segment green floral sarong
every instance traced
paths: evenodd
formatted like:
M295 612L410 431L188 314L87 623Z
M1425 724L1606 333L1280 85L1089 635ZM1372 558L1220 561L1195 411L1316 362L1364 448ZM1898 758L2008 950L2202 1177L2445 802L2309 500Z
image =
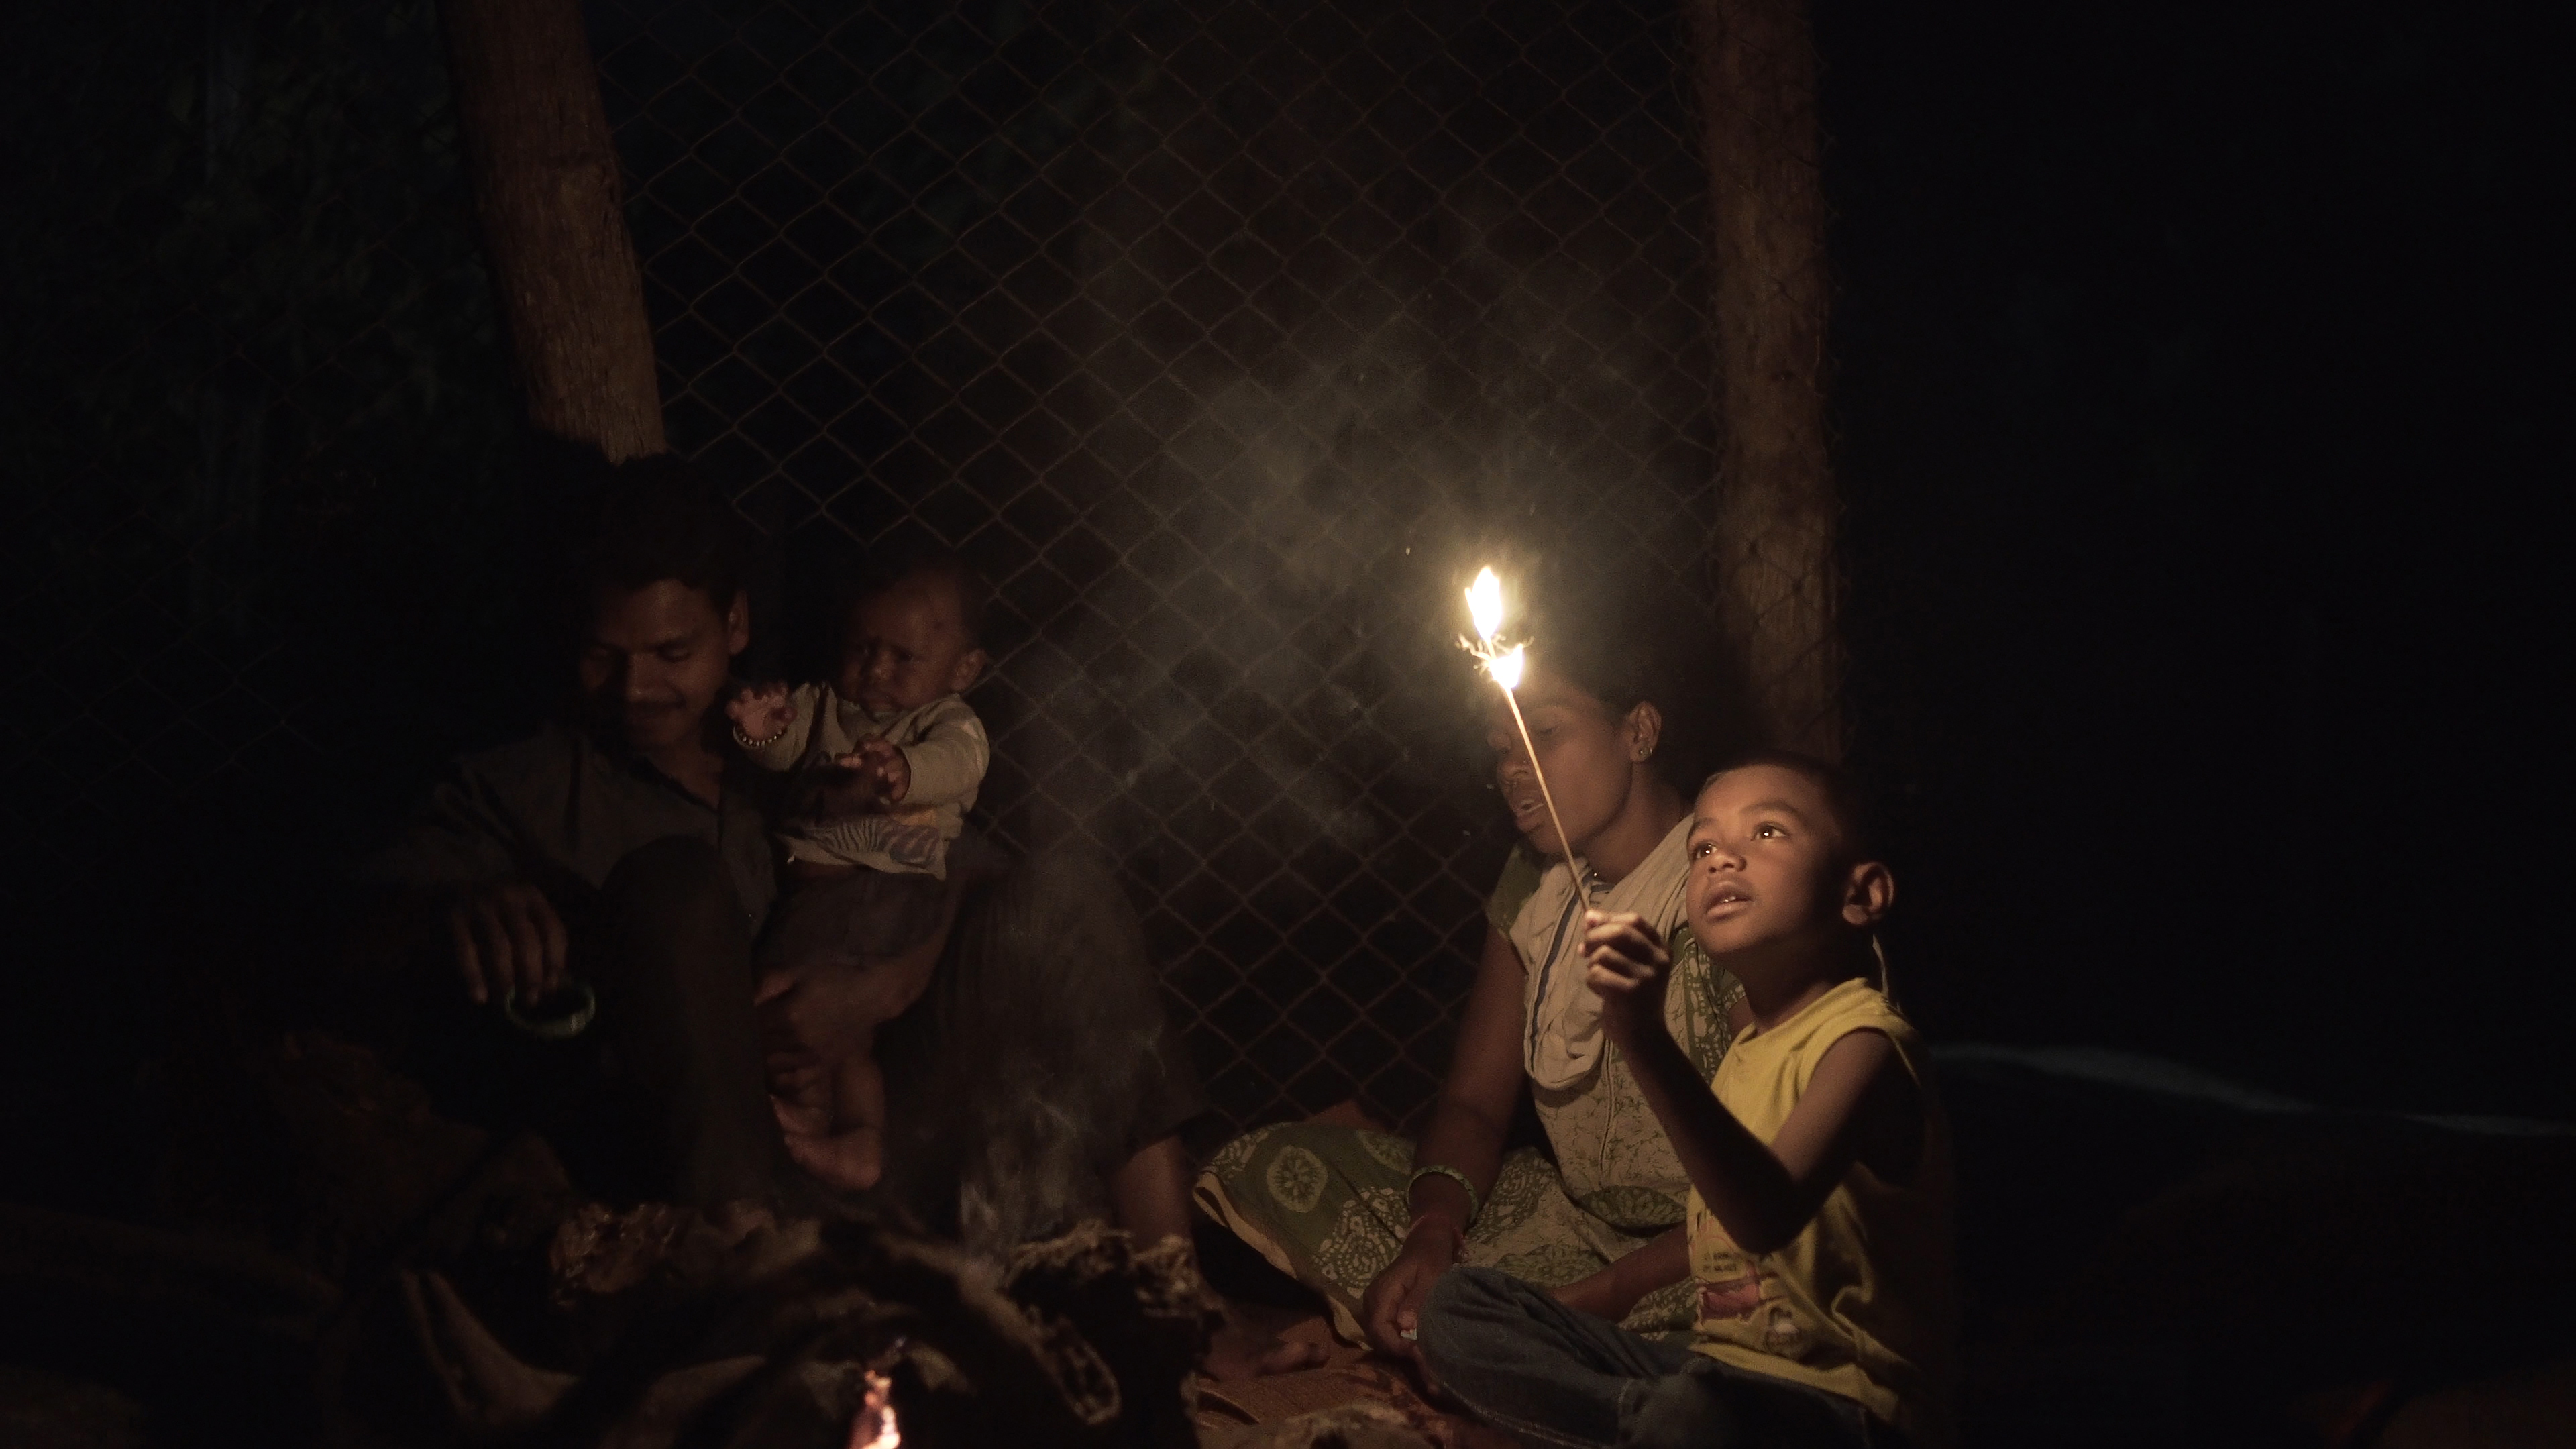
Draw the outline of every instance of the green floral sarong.
M1279 1268L1322 1292L1331 1307L1335 1330L1350 1341L1363 1338L1357 1311L1368 1285L1397 1257L1410 1218L1405 1187L1414 1165L1413 1143L1394 1135L1318 1123L1295 1123L1259 1128L1221 1148L1198 1179L1197 1202ZM1552 1287L1584 1278L1682 1220L1682 1204L1650 1190L1597 1195L1588 1208L1568 1198L1555 1166L1535 1147L1509 1153L1468 1237L1466 1261ZM1690 1284L1685 1279L1640 1301L1625 1323L1639 1333L1687 1329L1691 1322Z
M1688 1181L1618 1051L1607 1047L1600 1068L1579 1090L1539 1092L1540 1115L1564 1169L1534 1147L1509 1152L1468 1233L1466 1261L1552 1288L1596 1272L1684 1220ZM1396 1258L1411 1217L1405 1191L1415 1164L1414 1144L1396 1135L1319 1123L1291 1123L1258 1128L1221 1148L1196 1179L1197 1204L1284 1271L1325 1295L1338 1333L1356 1342L1362 1337L1357 1311L1368 1285ZM1712 1076L1731 1039L1726 1010L1741 987L1711 966L1677 915L1665 924L1675 958L1666 1022L1704 1078ZM1634 1332L1686 1331L1692 1322L1691 1284L1686 1278L1641 1299L1624 1322ZM1488 906L1489 918L1506 932L1540 885L1540 872L1527 857L1516 852Z

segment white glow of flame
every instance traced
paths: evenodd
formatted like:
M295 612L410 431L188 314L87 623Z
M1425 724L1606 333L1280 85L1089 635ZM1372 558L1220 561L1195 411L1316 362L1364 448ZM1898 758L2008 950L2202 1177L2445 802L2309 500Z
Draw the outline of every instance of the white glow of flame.
M1523 646L1516 646L1507 652L1494 656L1487 661L1488 670L1496 682L1507 691L1516 689L1522 677L1525 661L1525 650Z
M865 1372L866 1389L863 1406L853 1420L848 1449L899 1449L902 1439L891 1397L892 1382L888 1376L873 1369Z
M1480 640L1490 642L1503 622L1504 606L1500 582L1489 566L1480 569L1471 587L1465 591L1471 617Z

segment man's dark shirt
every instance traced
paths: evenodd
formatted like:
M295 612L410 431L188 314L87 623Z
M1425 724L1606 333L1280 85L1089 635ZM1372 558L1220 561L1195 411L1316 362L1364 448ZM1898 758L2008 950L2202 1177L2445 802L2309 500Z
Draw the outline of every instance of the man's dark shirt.
M774 864L762 813L775 779L736 760L727 764L720 807L708 804L645 761L567 725L555 724L526 739L461 759L410 823L367 868L364 874L387 885L412 888L455 887L523 876L549 886L568 873L596 889L622 859L638 847L673 835L702 840L719 850L755 932L777 893Z

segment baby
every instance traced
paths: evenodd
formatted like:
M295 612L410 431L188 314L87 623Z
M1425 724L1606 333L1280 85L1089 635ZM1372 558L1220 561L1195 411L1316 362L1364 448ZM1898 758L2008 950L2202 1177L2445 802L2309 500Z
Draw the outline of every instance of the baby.
M787 892L762 942L759 999L772 1012L785 1010L791 992L808 997L799 1021L829 1020L825 1061L773 1075L773 1101L792 1156L827 1185L855 1191L873 1186L883 1172L885 1089L874 1055L875 1029L903 1011L925 989L955 897L948 881L948 856L990 761L986 730L962 696L989 663L978 636L985 589L960 560L938 555L923 559L855 597L844 625L837 673L830 682L745 688L728 707L737 746L764 769L797 772L795 804L778 830Z

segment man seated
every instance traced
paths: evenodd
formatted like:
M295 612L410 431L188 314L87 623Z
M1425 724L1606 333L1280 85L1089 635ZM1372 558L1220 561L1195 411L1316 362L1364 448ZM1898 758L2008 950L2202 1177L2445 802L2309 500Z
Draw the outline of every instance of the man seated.
M573 708L531 738L465 759L368 871L411 909L412 934L455 976L424 1072L448 1103L480 1098L478 1119L507 1118L545 1133L584 1189L603 1197L710 1205L744 1199L814 1206L825 1191L791 1163L770 1101L751 962L777 887L765 810L775 781L730 748L731 663L750 640L742 529L729 504L676 459L600 466L598 511L566 562L566 611L575 639ZM1102 870L1069 856L1001 865L967 893L921 1000L878 1039L896 1106L918 1098L910 1130L890 1135L879 1203L995 1251L1087 1215L1108 1215L1147 1241L1188 1230L1185 1160L1175 1132L1199 1107L1197 1087L1166 1022L1132 912ZM848 1040L829 993L785 1005L765 1047L771 1062Z

